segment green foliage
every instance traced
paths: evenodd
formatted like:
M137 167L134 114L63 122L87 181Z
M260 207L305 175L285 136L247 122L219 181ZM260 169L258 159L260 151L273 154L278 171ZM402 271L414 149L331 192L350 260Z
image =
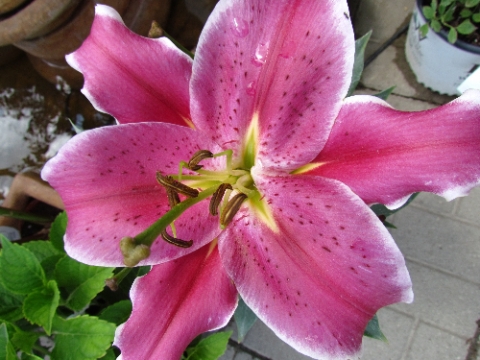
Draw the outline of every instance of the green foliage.
M238 331L238 342L242 342L244 338L256 321L257 317L250 308L246 305L244 301L240 298L237 308L235 311L234 316Z
M359 39L355 41L355 54L353 71L351 83L348 91L347 96L351 96L356 88L361 78L363 72L364 66L364 58L365 50L372 33L372 30L367 33Z
M392 93L395 88L395 86L393 86L376 94L374 94L374 96L379 98L383 100L387 100L387 99Z
M480 22L480 0L441 0L439 4L437 0L432 0L429 6L423 6L422 12L428 24L423 25L419 30L424 37L426 35L430 26L435 32L439 32L443 29L447 30L448 34L447 38L450 43L455 43L458 39L458 35L469 35L477 31L477 26L473 25Z
M122 300L106 308L100 313L99 318L115 324L118 326L126 321L130 315L132 310L132 304L130 300Z
M56 267L55 274L59 287L65 288L69 294L66 300L66 306L70 307L72 310L79 311L88 305L92 300L105 286L105 280L112 276L114 268L90 266L79 262L69 257L65 256L58 263Z
M37 324L43 327L48 335L51 335L52 322L58 306L60 298L60 293L55 281L51 279L44 288L36 290L28 295L25 300L23 306L23 311L26 319L32 323Z
M0 326L0 360L16 360L16 357L15 350L9 338L9 334L7 330L7 327L5 323L1 323Z
M2 252L0 256L0 281L7 290L16 294L28 294L36 289L40 288L46 284L46 277L40 263L35 255L25 247L12 243L4 237L0 235L0 241L2 245Z
M364 336L383 341L387 341L387 339L383 333L380 328L378 319L377 315L374 315L374 316L369 322L364 332Z
M63 319L59 317L54 318L53 334L55 335L55 346L51 355L51 360L62 360L66 359L73 360L94 360L105 355L110 345L114 335L115 329L115 325L97 318L88 316L81 316L71 319Z
M182 360L216 360L225 353L228 341L232 333L231 331L227 332L221 332L215 333L207 337L202 339L195 344L187 348L186 353L182 358Z
M116 326L127 319L131 311L130 301L123 300L112 304L104 310L103 320L83 313L104 289L104 280L113 275L113 268L94 267L79 263L66 255L63 246L63 238L67 222L66 215L61 213L53 223L50 231L51 241L33 241L20 245L11 242L0 236L2 247L0 254L0 360L34 360L43 359L46 354L53 360L73 359L84 360L102 358L108 360L117 358L111 347ZM42 336L51 336L55 345L52 352L39 344L38 339ZM39 327L44 331L39 333Z
M64 253L64 243L63 238L66 230L67 222L67 216L65 212L59 214L52 224L50 231L50 241L53 247L59 251Z

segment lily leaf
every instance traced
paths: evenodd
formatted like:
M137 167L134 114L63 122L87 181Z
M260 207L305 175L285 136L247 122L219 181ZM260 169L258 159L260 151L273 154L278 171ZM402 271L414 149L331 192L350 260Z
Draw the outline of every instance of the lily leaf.
M381 330L380 327L377 315L374 315L374 316L369 322L364 332L364 336L383 341L387 342L387 339Z
M364 62L365 50L372 33L372 31L370 31L359 39L355 41L355 55L353 71L350 87L346 96L350 96L356 88L361 78L363 72L364 66Z
M386 217L387 217L399 211L407 206L415 199L418 194L419 193L413 193L404 205L397 209L391 210L389 209L385 206L381 204L376 204L371 206L371 208L377 216L378 215L382 215Z
M231 331L227 332L218 332L200 340L196 345L195 345L186 349L187 356L183 359L188 360L216 360L225 353L228 341L232 333Z
M244 301L240 298L239 302L234 314L235 322L237 324L238 334L238 342L242 342L244 338L248 332L254 324L257 319L257 317L250 308L246 305Z
M395 86L393 86L376 94L374 94L374 96L379 98L383 100L387 100L387 99L392 93L395 88Z

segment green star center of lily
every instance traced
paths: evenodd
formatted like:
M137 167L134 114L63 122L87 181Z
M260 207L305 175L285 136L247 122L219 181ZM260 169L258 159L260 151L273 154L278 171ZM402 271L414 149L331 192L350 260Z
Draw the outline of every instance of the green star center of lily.
M134 266L150 256L150 248L154 241L160 236L166 241L176 246L186 248L193 246L193 240L184 240L176 238L176 230L173 222L189 208L211 196L209 207L210 216L219 216L219 226L223 230L230 224L244 202L254 214L273 230L277 233L278 229L267 203L255 185L251 170L255 164L258 140L258 122L255 116L246 136L242 154L238 159L233 159L233 150L230 149L214 154L208 150L199 150L187 161L180 161L178 174L164 175L158 171L156 175L157 181L165 188L171 209L143 232L134 237L124 237L120 243L125 265ZM226 157L225 168L218 170L207 170L200 164L204 159ZM187 198L181 202L179 194ZM171 228L172 235L167 233L167 228ZM184 174L184 170L188 170L188 174Z

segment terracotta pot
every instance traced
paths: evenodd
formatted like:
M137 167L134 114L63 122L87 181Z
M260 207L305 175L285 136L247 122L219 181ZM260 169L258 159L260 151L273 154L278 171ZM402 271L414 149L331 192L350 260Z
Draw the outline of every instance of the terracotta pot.
M68 93L70 88L73 89L80 89L83 85L83 77L81 73L70 67L64 59L56 59L52 61L44 60L28 54L28 57L35 70L44 78L51 83L55 84L61 90Z
M119 14L122 15L124 14L130 4L131 0L96 0L94 3L107 5L116 9ZM137 1L139 0L135 0L133 1Z
M47 34L60 25L65 22L80 2L80 0L34 0L27 6L3 20L0 21L0 46L10 44L30 38L38 37Z
M171 0L132 0L126 10L123 18L126 25L129 28L134 32L143 36L147 36L153 20L157 21L162 27L165 27L170 9Z
M13 10L18 8L25 3L27 3L28 0L4 0L0 1L0 15L2 15L7 13Z
M34 56L46 59L57 59L62 58L67 54L72 52L79 48L82 43L89 33L94 16L94 4L93 0L84 0L65 25L58 28L54 31L44 36L34 39L21 41L14 44L16 46Z
M479 67L480 63L480 47L458 40L453 44L448 42L446 32L437 33L430 28L425 37L420 34L419 29L426 21L421 10L422 0L417 0L408 32L405 51L407 60L418 81L422 84L431 89L442 94L451 95L455 95L459 94L458 88L471 73Z
M8 63L14 60L23 53L21 50L11 45L6 45L8 46L1 46L0 49L0 66Z

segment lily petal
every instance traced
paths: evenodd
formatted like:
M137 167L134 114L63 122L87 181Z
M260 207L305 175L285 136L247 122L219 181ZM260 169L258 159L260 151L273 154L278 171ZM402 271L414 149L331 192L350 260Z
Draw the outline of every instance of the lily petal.
M100 111L109 113L121 123L152 121L159 121L186 126L190 126L189 95L188 85L190 80L192 63L191 59L166 38L152 39L142 37L130 31L124 24L118 13L112 8L102 5L97 5L95 18L89 36L78 50L66 57L69 64L84 74L85 82L82 91L94 106Z
M358 96L347 98L334 126L326 146L314 161L321 165L309 173L336 179L346 184L367 203L381 203L393 208L403 205L412 193L422 191L430 192L443 196L448 200L467 195L470 190L480 182L480 91L471 90L450 103L435 109L421 112L403 112L392 109L388 104L374 97Z
M163 264L154 266L150 272L145 276L136 280L131 291L131 297L133 304L133 311L128 321L117 329L114 344L120 348L122 352L120 360L155 359L176 360L181 358L183 351L194 338L204 332L217 329L226 325L233 314L237 304L237 291L223 269L219 256L217 246L212 243L182 258Z
M320 177L294 176L264 176L256 173L255 182L269 205L278 228L277 232L253 215L246 205L238 214L234 226L229 226L219 239L219 249L225 268L233 280L241 296L257 315L282 339L300 352L317 359L351 359L360 354L363 332L368 322L379 308L398 301L411 302L413 298L410 279L402 255L388 232L371 210L349 188L337 181Z
M81 133L68 142L53 159L46 164L42 171L42 177L58 191L64 202L69 219L65 239L67 252L76 259L88 264L104 266L123 266L123 257L120 251L119 242L124 236L134 237L143 231L169 210L166 193L162 186L156 181L156 172L160 171L164 174L177 174L179 161L187 161L198 149L216 149L214 145L205 140L201 134L189 128L175 125L159 123L136 123L99 128ZM151 256L139 265L155 264L184 255L200 247L214 239L219 232L218 219L208 216L208 201L204 201L188 209L175 223L178 237L185 240L193 240L193 247L186 249L182 249L157 239L151 249Z
M253 0L232 0L220 2L210 16L200 38L195 58L191 83L191 111L196 127L209 135L222 146L227 146L243 151L237 147L243 143L250 124L259 121L258 153L264 166L285 169L293 169L313 159L323 147L350 83L353 63L354 39L346 1L284 0L259 1Z

